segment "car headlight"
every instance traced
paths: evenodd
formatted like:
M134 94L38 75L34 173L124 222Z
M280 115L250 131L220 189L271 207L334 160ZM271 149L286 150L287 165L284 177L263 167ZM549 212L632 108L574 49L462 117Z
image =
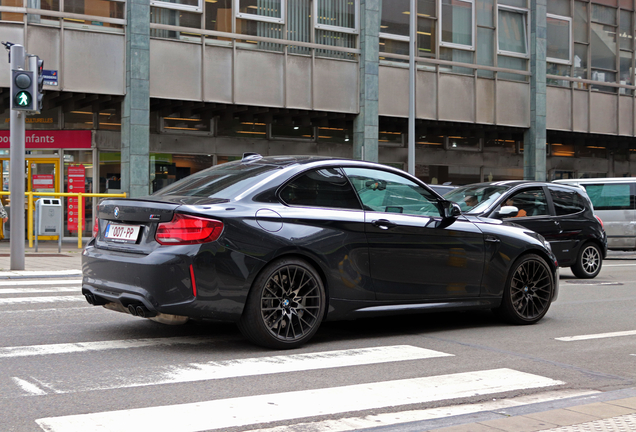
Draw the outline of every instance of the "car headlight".
M550 243L542 236L539 233L538 235L539 239L543 244L549 251L552 251Z

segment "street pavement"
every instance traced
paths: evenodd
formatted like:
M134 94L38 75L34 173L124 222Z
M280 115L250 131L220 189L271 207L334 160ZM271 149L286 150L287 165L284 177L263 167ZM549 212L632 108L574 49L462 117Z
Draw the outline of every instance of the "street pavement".
M380 432L408 431L469 432L494 432L498 431L531 432L535 431L548 432L607 431L636 431L636 388L625 389L558 399L534 403L529 399L527 403L498 401L499 403L484 404L480 408L458 406L432 409L429 418L425 414L414 421L396 422L375 427L356 427L355 430L364 430ZM13 272L10 268L10 247L8 241L0 241L0 280L81 276L81 251L75 242L64 243L59 253L57 242L40 242L38 252L25 246L25 270ZM610 252L607 262L614 260L636 260L636 254L632 252ZM334 425L333 430L345 431L352 430L342 425ZM440 415L439 410L448 412L448 415ZM57 431L62 429L44 429ZM275 427L272 431L279 431Z

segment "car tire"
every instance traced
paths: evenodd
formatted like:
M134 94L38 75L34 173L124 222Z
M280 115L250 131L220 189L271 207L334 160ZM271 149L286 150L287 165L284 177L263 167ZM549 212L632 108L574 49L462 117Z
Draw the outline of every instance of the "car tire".
M244 336L257 345L275 349L290 349L299 347L311 339L317 331L324 315L326 300L324 285L321 278L313 266L302 260L294 258L283 258L271 263L261 272L252 285L244 310L238 325Z
M595 278L600 272L602 265L602 254L600 248L594 243L588 242L581 247L578 254L576 263L571 268L572 272L577 278L586 279Z
M547 312L551 303L555 286L552 270L543 258L534 254L529 254L521 257L512 266L506 282L501 305L493 311L505 321L513 324L524 325L537 323Z

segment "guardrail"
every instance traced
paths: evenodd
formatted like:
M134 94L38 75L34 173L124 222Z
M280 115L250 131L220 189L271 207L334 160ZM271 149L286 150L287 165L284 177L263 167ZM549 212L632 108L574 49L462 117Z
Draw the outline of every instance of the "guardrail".
M83 197L90 197L104 198L113 197L127 197L126 193L113 194L101 193L72 193L50 192L25 192L25 196L27 199L27 235L29 243L29 248L33 248L34 232L34 212L35 208L34 201L34 197L42 197L46 196L51 197L68 197L72 198L74 197L78 199L78 213L77 217L78 221L78 248L82 249L82 224L84 217L83 212L84 208L83 203ZM10 195L10 192L0 191L0 196L6 196ZM63 232L59 235L63 236Z

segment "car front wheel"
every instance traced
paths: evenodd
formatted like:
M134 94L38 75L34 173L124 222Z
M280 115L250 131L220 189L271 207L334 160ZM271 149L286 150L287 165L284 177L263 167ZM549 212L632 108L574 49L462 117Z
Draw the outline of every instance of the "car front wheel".
M268 348L281 349L289 349L298 347L307 342L317 331L321 323L325 308L326 298L322 280L314 268L303 260L292 258L283 258L268 265L255 281L248 297L243 314L239 323L239 327L244 336L254 343Z
M493 311L506 321L515 324L532 324L538 322L547 312L551 303L554 290L554 283L552 271L544 259L537 255L531 254L519 258L511 268L504 291L501 306Z
M595 243L586 243L581 248L578 255L576 263L570 268L576 277L584 279L595 278L600 272L602 265L602 256L600 248Z

